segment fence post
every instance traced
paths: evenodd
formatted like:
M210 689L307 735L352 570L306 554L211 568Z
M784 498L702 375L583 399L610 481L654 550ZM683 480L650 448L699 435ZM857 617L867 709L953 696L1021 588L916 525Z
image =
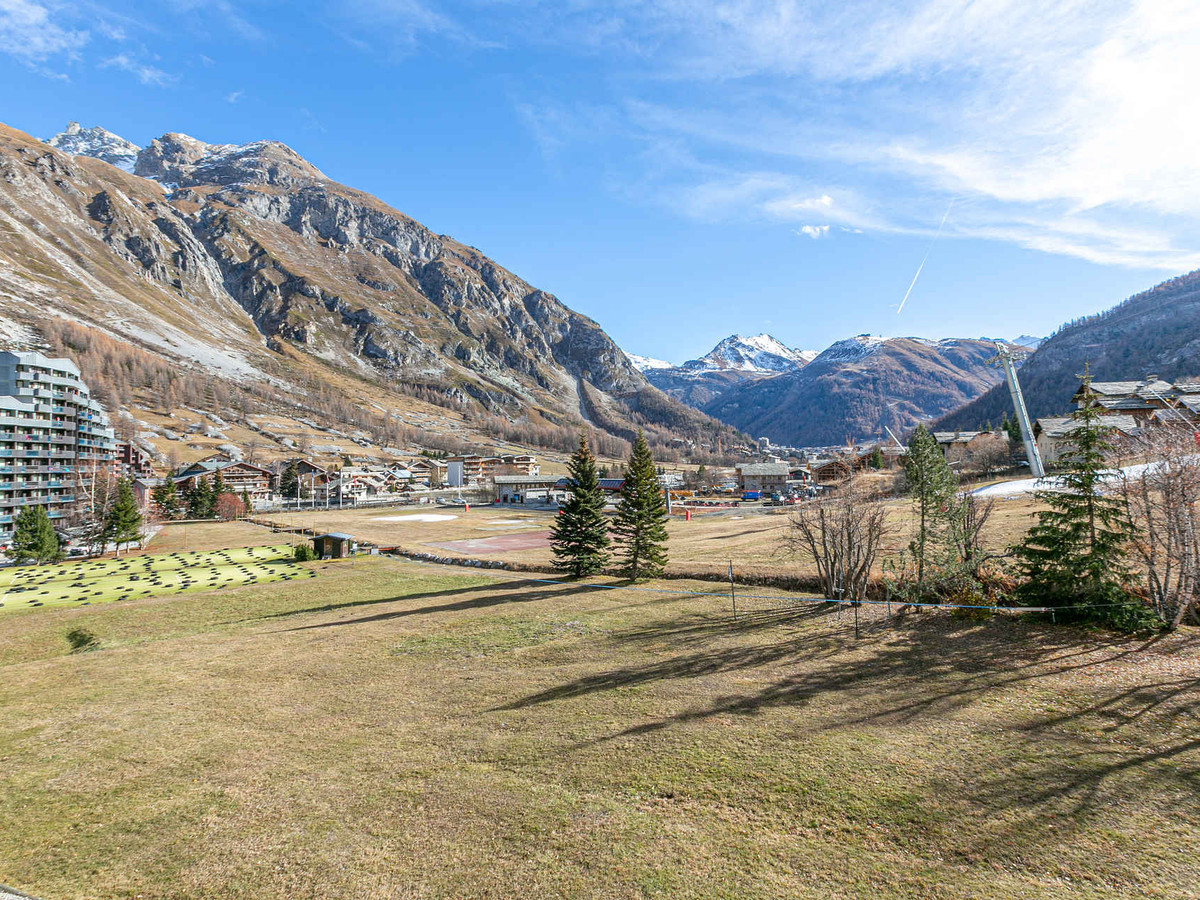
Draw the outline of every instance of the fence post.
M736 622L737 617L735 587L732 566L732 560L730 560L728 569L731 601L733 618Z

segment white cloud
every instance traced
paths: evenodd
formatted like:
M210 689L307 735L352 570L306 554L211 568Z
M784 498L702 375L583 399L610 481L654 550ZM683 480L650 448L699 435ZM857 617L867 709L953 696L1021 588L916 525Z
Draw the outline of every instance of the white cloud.
M807 224L801 226L798 233L816 240L828 235L830 230L831 225L811 225Z
M454 18L437 10L434 6L421 0L333 0L329 6L331 14L347 28L346 38L367 48L381 42L393 53L406 56L416 50L421 38L431 36L446 38L464 45L480 47L497 45L481 38Z
M0 51L28 63L39 63L56 56L72 57L89 41L88 31L71 29L55 21L53 16L58 10L56 6L25 0L0 0Z
M535 5L547 35L581 53L618 54L626 96L612 102L647 141L678 142L699 165L662 185L663 195L683 212L700 216L763 214L805 223L815 214L839 227L921 233L932 231L951 197L965 203L948 221L945 235L981 237L1109 264L1174 269L1194 263L1200 248L1200 6L1192 0L862 0L820 5L794 0L626 0L574 0L569 5ZM808 184L837 183L856 201L840 210L841 196L830 191L837 215L825 216Z
M104 60L99 65L103 68L115 68L135 75L142 84L164 87L172 85L177 81L177 77L153 66L140 62L128 54L122 53Z
M226 95L225 101L231 104L235 104L239 102L245 93L243 90L235 90Z

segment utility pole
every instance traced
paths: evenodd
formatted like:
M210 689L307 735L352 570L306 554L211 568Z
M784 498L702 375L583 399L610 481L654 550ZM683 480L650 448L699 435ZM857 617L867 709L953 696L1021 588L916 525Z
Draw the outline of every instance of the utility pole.
M1024 446L1032 475L1036 478L1045 477L1045 470L1034 437L1030 420L1014 365L1013 356L1007 345L1001 342L996 342L998 357L1004 372L1022 435Z

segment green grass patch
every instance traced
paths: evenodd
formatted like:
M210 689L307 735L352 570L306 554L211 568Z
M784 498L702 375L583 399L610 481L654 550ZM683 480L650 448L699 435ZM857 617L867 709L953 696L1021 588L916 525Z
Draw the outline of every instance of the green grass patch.
M293 564L289 547L280 545L197 552L180 552L13 568L8 574L8 582L0 596L0 611L55 606L85 606L108 602L316 577L313 570Z

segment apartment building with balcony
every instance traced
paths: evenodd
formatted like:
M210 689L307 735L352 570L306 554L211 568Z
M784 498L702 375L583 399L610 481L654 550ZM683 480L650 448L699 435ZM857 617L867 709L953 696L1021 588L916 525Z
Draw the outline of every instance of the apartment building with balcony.
M44 506L52 521L62 520L85 494L92 472L109 464L115 448L114 436L102 407L90 395L77 367L67 359L54 359L35 352L22 353L0 352L0 547L11 542L15 518L24 506Z

